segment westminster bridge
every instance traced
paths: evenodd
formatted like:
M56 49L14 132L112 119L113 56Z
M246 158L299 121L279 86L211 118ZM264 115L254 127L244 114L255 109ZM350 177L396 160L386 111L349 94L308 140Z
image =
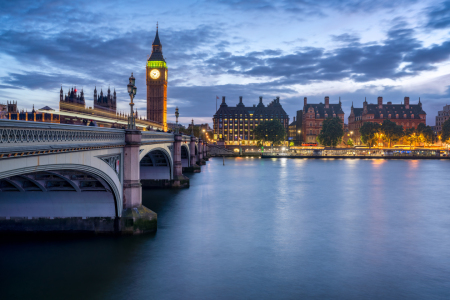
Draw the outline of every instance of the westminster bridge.
M118 129L71 125L0 120L0 231L58 231L62 230L131 233L139 233L156 230L157 214L142 205L142 187L157 187L180 188L189 186L189 180L182 172L199 172L206 159L208 147L202 140L192 136L160 132Z

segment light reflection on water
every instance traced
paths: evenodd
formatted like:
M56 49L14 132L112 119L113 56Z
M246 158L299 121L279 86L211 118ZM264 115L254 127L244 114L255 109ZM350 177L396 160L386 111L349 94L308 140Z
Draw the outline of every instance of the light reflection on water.
M144 191L144 204L158 213L158 232L154 235L138 237L106 237L5 241L0 244L0 283L5 298L80 299L143 299L297 299L301 298L350 299L448 299L450 295L450 202L447 195L447 186L450 179L449 161L372 160L260 159L241 158L225 160L225 167L221 158L212 160L202 167L202 173L191 175L191 188L184 190L166 190Z

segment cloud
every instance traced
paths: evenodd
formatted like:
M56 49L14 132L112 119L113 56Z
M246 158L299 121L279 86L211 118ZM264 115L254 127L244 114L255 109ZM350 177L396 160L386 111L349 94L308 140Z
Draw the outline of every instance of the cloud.
M333 35L331 36L333 41L338 42L347 43L352 44L350 43L355 43L359 42L360 38L357 36L352 34L344 33L345 34L337 35Z
M333 36L333 40L345 42L342 46L331 50L313 47L306 47L293 53L284 54L280 51L272 51L252 52L242 55L234 55L229 52L220 52L205 61L209 68L214 69L216 74L237 74L255 77L278 78L278 84L304 84L317 81L331 81L348 79L358 82L365 82L380 79L395 79L417 75L422 71L434 69L436 64L447 60L450 55L450 42L433 45L427 48L423 47L422 42L415 38L415 31L400 23L392 27L387 33L387 37L378 43L360 43L358 38L349 34Z
M325 0L281 0L277 1L261 0L216 0L217 3L228 6L233 9L237 10L250 11L272 12L275 10L296 14L304 14L305 16L318 15L324 15L327 10L336 10L342 12L356 13L359 12L369 13L377 10L386 9L390 9L398 7L402 7L406 4L412 5L410 4L417 2L416 0L397 0L399 1L383 0L376 1L368 0L339 0L335 1Z
M429 20L428 21L426 25L427 27L435 29L441 29L450 27L450 0L447 0L442 2L439 6L435 7L429 7L428 9L428 13L427 15Z

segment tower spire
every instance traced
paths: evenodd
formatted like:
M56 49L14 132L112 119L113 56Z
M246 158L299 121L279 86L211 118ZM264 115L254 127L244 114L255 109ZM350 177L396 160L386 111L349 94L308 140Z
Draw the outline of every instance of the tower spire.
M157 25L155 38L152 45L155 46L162 46L159 38L158 29L158 22Z

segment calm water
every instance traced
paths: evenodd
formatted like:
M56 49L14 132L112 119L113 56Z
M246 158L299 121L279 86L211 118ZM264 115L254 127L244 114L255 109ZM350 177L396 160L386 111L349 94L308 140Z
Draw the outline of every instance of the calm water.
M137 237L81 237L9 240L0 242L0 282L2 299L22 298L59 299L332 299L450 299L450 161L443 161L252 159L226 159L226 166L222 166L222 159L213 159L197 174L191 176L191 189L176 191L144 191L144 205L157 212L159 225L157 234Z

